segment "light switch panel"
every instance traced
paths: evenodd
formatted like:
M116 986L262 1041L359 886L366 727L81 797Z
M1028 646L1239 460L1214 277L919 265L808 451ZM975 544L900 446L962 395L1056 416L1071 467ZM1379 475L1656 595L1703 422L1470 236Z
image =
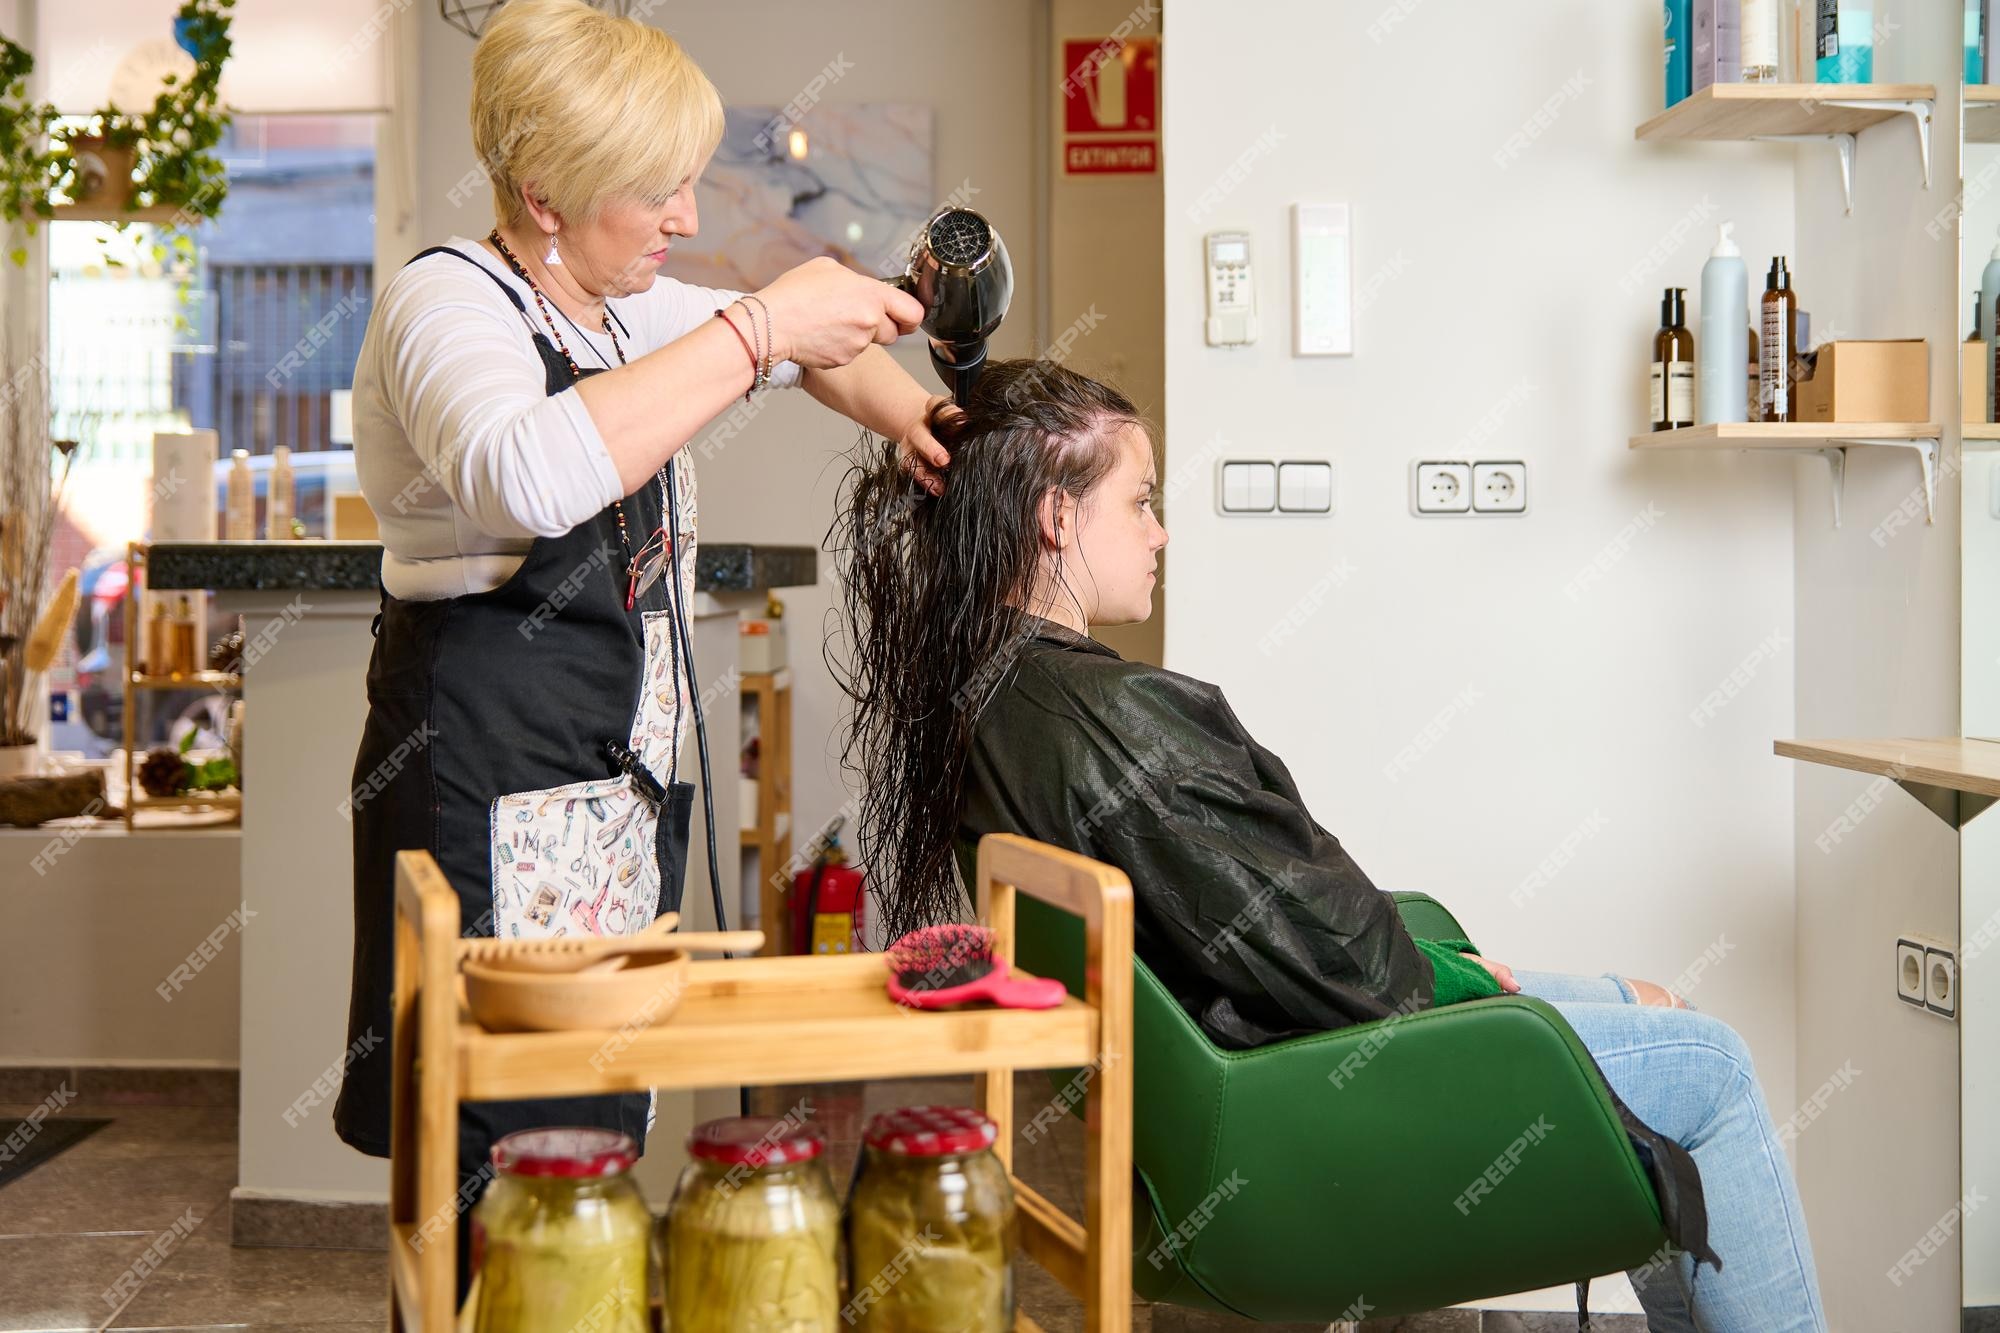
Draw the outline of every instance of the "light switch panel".
M1332 507L1332 468L1330 463L1315 461L1294 461L1278 463L1278 507L1280 511L1290 513L1328 513Z
M1226 513L1265 513L1276 509L1278 488L1276 464L1266 461L1225 461L1221 466L1220 511Z

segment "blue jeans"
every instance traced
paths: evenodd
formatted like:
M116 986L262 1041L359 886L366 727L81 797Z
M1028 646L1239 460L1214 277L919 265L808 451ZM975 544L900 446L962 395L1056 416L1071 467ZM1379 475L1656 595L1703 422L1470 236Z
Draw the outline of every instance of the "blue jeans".
M1596 1060L1611 1088L1643 1122L1688 1150L1701 1172L1712 1247L1724 1263L1721 1272L1705 1266L1697 1276L1691 1257L1674 1250L1629 1273L1653 1333L1823 1333L1827 1329L1810 1246L1795 1184L1742 1039L1727 1025L1698 1011L1641 1005L1623 981L1613 975L1592 978L1514 970L1523 993L1547 1001L1561 1014Z

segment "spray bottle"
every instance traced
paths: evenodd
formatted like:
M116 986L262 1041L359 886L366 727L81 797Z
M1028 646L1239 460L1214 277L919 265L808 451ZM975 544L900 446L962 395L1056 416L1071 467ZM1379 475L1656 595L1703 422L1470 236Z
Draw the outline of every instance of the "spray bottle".
M1701 273L1699 331L1697 339L1697 422L1703 424L1746 421L1748 414L1747 395L1741 392L1747 359L1747 270L1731 234L1734 223L1724 222L1719 225L1718 240Z

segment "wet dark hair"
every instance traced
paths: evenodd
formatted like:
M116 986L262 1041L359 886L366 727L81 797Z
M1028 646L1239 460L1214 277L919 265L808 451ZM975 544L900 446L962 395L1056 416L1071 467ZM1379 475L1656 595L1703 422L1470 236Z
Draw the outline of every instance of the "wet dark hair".
M977 717L1032 630L1029 615L1041 561L1040 501L1053 487L1081 502L1117 464L1110 438L1122 425L1143 424L1132 403L1116 390L1051 361L989 361L961 417L940 402L926 422L950 455L942 496L933 498L902 470L894 443L870 439L844 480L827 546L842 574L841 625L827 640L827 662L849 697L842 761L860 787L859 856L874 881L887 941L917 926L959 918L964 900L953 871L953 851L963 776ZM835 640L844 643L849 661L837 660ZM1059 553L1052 586L1063 586Z

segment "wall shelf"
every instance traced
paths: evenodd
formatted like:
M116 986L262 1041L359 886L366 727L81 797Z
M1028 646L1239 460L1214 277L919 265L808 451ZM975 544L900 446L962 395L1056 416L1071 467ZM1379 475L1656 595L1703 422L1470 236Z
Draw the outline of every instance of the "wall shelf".
M133 209L74 204L62 204L54 206L51 222L141 223L167 227L185 225L191 220L184 209L175 206L159 205Z
M1931 131L1935 113L1936 87L1929 84L1795 84L1721 84L1704 88L1641 124L1634 133L1638 140L1650 142L1711 141L1828 142L1836 149L1840 163L1846 214L1852 213L1855 140L1862 131L1907 115L1915 128L1926 190L1931 186Z
M241 688L240 674L204 670L190 673L149 673L133 672L131 679L132 686L142 689L211 689L231 691Z
M1778 740L1773 744L1776 755L1891 778L1953 828L1960 828L2000 798L2000 741L1972 737L1816 740Z
M1847 449L1854 447L1906 449L1916 453L1922 470L1927 523L1934 522L1937 464L1942 431L1939 423L1780 423L1746 422L1703 425L1631 436L1628 447L1637 450L1721 450L1813 453L1823 458L1831 469L1834 527L1841 527Z
M1993 144L2000 143L2000 84L1967 85L1963 90L1964 134L1966 143Z
M1963 442L1971 447L1990 447L1995 444L2000 444L2000 423L1966 423L1961 428L1961 437Z

